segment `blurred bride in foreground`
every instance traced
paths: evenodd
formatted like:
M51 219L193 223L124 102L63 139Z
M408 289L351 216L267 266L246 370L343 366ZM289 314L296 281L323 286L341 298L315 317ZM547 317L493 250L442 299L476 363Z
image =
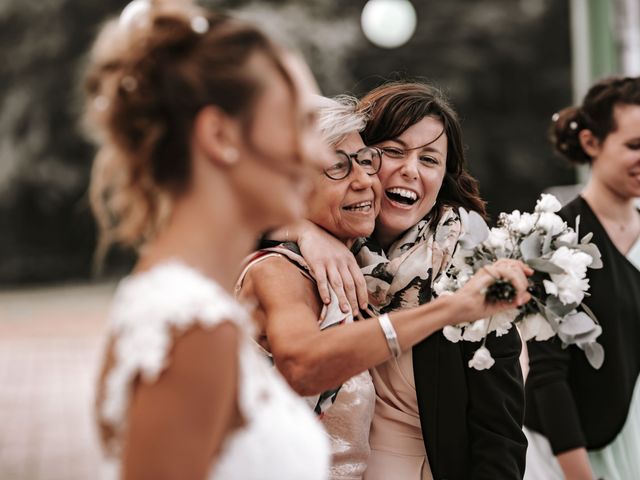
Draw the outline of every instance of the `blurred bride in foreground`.
M110 338L98 387L97 412L103 445L110 459L107 476L142 479L321 479L327 477L329 457L328 439L310 410L253 348L249 316L230 294L242 258L249 253L261 231L297 219L303 211L308 151L322 152L324 147L316 142L313 115L307 100L317 89L305 65L283 51L252 25L178 1L159 4L137 0L104 27L93 49L86 83L88 95L87 119L99 145L91 187L93 205L105 245L114 241L138 249L140 256L132 274L120 283L110 313Z

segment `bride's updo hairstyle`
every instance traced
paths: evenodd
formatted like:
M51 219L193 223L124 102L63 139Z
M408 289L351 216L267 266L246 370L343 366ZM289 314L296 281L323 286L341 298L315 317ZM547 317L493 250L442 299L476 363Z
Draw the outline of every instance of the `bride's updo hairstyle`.
M579 137L579 132L585 129L590 130L599 141L603 142L607 136L617 128L615 123L614 112L615 107L619 105L640 105L640 78L624 77L615 77L602 80L592 86L587 93L581 105L568 107L552 115L549 138L556 152L574 164L589 164L592 159L582 148Z
M435 117L442 122L447 139L447 148L446 171L437 199L434 225L441 215L443 206L462 207L468 210L473 210L486 217L485 203L480 196L477 180L468 173L462 139L462 130L456 112L439 90L427 84L416 82L391 82L376 88L361 98L361 106L368 111L369 119L365 128L361 133L364 143L368 145L373 145L398 137L406 130L426 117Z
M173 199L188 187L191 163L190 138L195 118L203 107L213 104L240 121L246 130L251 127L252 109L262 90L261 77L270 73L247 68L247 64L254 54L261 54L274 66L273 73L280 74L295 98L293 83L282 63L282 52L267 36L251 24L197 7L184 0L163 1L135 0L126 7L119 18L109 21L102 29L92 49L85 84L87 99L85 117L87 130L97 143L98 149L92 174L90 196L101 234L98 257L114 242L137 248L155 235L170 211Z

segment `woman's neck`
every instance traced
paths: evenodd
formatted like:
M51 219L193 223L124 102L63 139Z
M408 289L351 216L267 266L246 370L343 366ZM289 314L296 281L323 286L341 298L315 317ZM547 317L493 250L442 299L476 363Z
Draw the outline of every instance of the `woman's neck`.
M175 204L170 219L159 235L145 247L141 254L136 270L146 270L163 261L176 259L196 269L214 280L227 290L231 292L239 274L242 260L255 246L258 233L243 222L241 215L232 208L223 208L222 202L219 206L209 206L202 208L195 202L186 199Z
M622 225L632 225L638 221L638 217L637 208L635 204L635 199L631 197L625 197L614 191L592 177L584 189L581 194L598 217Z

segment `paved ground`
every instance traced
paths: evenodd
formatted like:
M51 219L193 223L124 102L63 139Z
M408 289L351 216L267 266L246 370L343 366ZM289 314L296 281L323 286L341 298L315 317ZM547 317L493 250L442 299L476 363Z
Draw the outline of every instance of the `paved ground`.
M102 350L104 317L114 286L102 284L12 291L0 291L0 480L80 480L97 478L98 451L92 418L93 388L97 371L97 361Z
M99 358L102 352L104 317L115 285L103 284L90 286L70 286L19 291L0 291L0 480L74 480L97 479L99 456L92 416L93 393Z

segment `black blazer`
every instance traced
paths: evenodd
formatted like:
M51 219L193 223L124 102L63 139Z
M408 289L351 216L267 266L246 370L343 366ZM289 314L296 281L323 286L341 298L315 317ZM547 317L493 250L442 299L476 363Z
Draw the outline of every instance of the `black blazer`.
M430 467L435 480L495 480L522 479L524 473L527 442L522 430L524 411L523 379L519 360L521 341L516 328L512 327L508 334L498 337L493 332L488 338L487 345L496 363L488 370L478 371L467 366L480 343L472 342L450 343L440 331L413 347L413 364L422 431Z
M634 388L640 372L640 271L618 251L586 201L579 196L560 211L561 217L574 227L576 216L580 215L580 236L593 232L592 241L600 248L604 269L588 270L591 296L583 300L595 314L604 331L598 339L605 351L604 363L599 371L589 366L583 351L573 345L563 349L556 337L544 342L532 341L528 343L530 366L526 389L527 408L525 422L526 426L546 436L555 455L575 448L600 449L610 443L622 429L627 418Z

